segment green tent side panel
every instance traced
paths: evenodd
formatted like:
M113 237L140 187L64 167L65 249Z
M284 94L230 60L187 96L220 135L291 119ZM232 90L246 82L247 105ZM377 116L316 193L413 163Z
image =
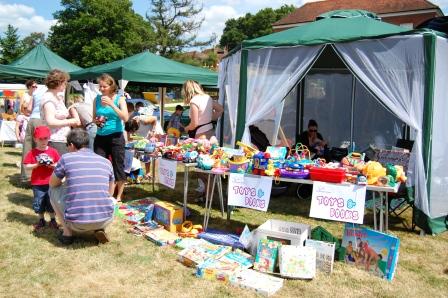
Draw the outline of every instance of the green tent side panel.
M32 78L36 79L39 78L43 78L47 76L48 71L29 69L17 67L6 65L0 65L0 79L8 80L12 80L16 79L25 80Z
M103 73L108 73L116 79L122 79L135 82L140 82L164 84L182 85L188 79L194 80L205 86L217 86L218 80L218 74L211 70L182 63L159 56L147 51L116 61L91 67L70 73L72 79L77 80L88 80L95 79Z
M243 48L253 48L283 46L314 45L319 44L344 42L369 38L376 38L399 34L403 34L411 31L402 27L375 20L369 17L354 17L350 18L326 18L300 26L295 27L290 29L243 42Z
M26 54L17 60L11 63L10 66L20 67L23 68L36 70L47 71L47 72L53 69L59 69L68 72L76 71L82 69L82 68L66 60L50 50L44 44L39 44Z
M448 230L448 215L446 216L431 219L425 214L417 208L414 208L414 212L413 217L414 215L414 221L417 226L427 233L432 235L439 234Z

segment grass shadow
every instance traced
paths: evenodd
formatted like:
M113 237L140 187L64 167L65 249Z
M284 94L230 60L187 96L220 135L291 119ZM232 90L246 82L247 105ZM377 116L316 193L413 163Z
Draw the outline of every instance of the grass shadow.
M17 168L17 164L15 163L3 163L2 166L4 167L8 167Z
M21 150L19 151L6 151L4 152L6 155L17 156L21 157L22 156L22 152Z
M17 174L12 174L5 177L9 179L9 183L15 187L25 189L31 189L31 187L30 183L22 182L21 177L21 176L18 172Z
M33 196L21 193L11 193L7 195L8 200L12 203L19 206L23 206L32 209L32 206Z
M80 249L88 247L97 246L97 241L92 233L85 234L81 235L75 235L75 240L73 244L68 246L65 246L60 243L57 236L59 232L58 230L53 230L47 227L42 230L37 232L33 231L32 233L35 237L43 239L47 241L55 246L62 247L69 249ZM38 216L36 215L20 213L15 211L7 212L6 218L8 222L17 222L30 227L37 222Z

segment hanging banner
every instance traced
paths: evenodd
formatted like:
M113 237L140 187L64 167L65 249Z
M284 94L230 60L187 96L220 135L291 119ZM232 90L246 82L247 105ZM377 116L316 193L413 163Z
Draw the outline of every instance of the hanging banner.
M262 211L267 211L269 203L272 185L272 178L264 176L248 176L243 174L231 173L229 178L228 191L228 205L233 206L237 206L254 209Z
M366 186L358 185L341 185L315 181L313 187L312 198L310 212L310 217L362 224L363 222L366 190Z
M163 159L159 159L158 165L159 183L173 189L175 188L176 178L176 172L177 162L173 160L169 160L165 159L161 158Z

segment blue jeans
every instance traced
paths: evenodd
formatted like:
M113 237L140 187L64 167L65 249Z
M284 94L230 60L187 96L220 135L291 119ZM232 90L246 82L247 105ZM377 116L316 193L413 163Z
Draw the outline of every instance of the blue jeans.
M86 126L86 131L88 132L89 136L89 150L90 148L93 152L94 150L94 140L97 132L97 128L96 124L92 123L91 123Z
M32 188L34 196L33 203L33 210L38 214L42 214L45 212L54 213L53 207L52 206L50 202L49 193L49 185L33 185Z

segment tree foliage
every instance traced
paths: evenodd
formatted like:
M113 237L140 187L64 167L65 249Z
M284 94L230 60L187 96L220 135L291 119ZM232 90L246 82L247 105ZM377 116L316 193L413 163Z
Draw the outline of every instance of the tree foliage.
M27 36L21 41L23 49L23 52L26 53L33 49L33 48L39 44L45 44L46 41L45 34L41 32L32 32L31 34Z
M272 24L295 10L295 7L291 5L284 5L278 9L266 8L261 10L254 15L248 13L244 16L236 19L230 19L226 21L224 30L220 40L219 45L224 48L226 47L230 50L239 45L244 40L252 39L272 33Z
M131 55L139 53L147 49L154 51L154 34L149 24L144 18L133 11L131 0L61 0L62 9L54 14L57 24L51 27L48 43L51 49L66 59L80 66L85 67L101 64L121 59Z
M203 7L196 5L195 0L151 0L151 7L150 11L146 16L152 27L156 35L155 44L160 55L169 57L173 57L175 53L179 53L185 48L210 45L217 38L213 35L208 41L198 41L196 32L200 27L204 19L199 17Z
M8 24L6 31L2 34L5 36L0 38L0 50L1 54L0 63L3 64L9 64L14 61L22 55L23 51L22 45L21 45L18 34L17 35L18 28L13 27L12 25Z

